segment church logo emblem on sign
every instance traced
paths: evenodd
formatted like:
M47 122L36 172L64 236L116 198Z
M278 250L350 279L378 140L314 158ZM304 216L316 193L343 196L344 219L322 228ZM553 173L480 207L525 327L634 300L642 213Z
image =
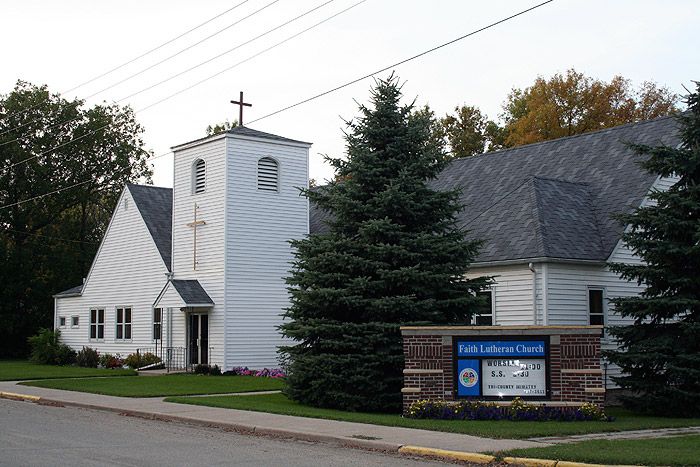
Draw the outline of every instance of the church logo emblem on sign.
M460 384L461 384L465 387L470 388L475 386L478 382L478 374L476 370L472 368L465 368L460 372L459 377Z

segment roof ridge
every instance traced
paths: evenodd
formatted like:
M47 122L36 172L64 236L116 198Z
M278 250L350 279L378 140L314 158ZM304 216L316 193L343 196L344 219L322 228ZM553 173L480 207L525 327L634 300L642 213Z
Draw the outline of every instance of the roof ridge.
M173 190L173 188L171 187L166 187L158 186L147 184L141 184L129 182L126 182L125 185L129 187L148 188L168 190Z
M536 175L532 175L533 179L537 179L541 180L552 181L560 183L564 183L584 186L589 187L591 186L589 182L584 182L571 180L567 180L558 178L542 176Z
M676 118L676 114L674 114L636 122L632 122L607 128L600 129L574 135L560 137L553 139L526 144L513 147L496 150L461 158L456 158L451 161L454 162L460 162L491 155L491 156L505 153L523 148L525 148L553 143L568 139L572 139L594 134L608 132L637 125L643 125L657 122L666 119Z
M533 206L532 208L535 212L533 213L535 222L534 223L534 229L538 248L546 258L549 254L548 242L545 241L547 233L544 223L542 213L543 206L539 195L539 191L535 185L536 180L540 177L534 176L531 177L533 187L531 191L531 202Z

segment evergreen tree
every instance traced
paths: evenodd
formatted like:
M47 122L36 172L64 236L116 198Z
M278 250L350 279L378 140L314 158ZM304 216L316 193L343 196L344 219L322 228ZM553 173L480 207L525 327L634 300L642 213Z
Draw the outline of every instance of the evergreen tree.
M633 394L623 399L629 406L642 411L689 416L700 414L700 119L700 82L696 91L687 97L688 111L678 116L682 141L681 147L654 147L639 145L635 146L637 153L647 156L642 166L650 172L667 177L675 174L680 180L666 192L656 191L649 196L654 202L620 218L631 228L623 235L623 240L645 261L641 264L611 264L610 268L627 280L634 280L647 287L641 296L618 298L611 300L622 316L634 318L634 325L611 328L611 332L618 340L621 346L619 350L608 353L608 359L621 367L625 375L615 379L623 388L631 390Z
M401 90L394 75L378 83L371 93L372 108L360 106L360 118L347 124L347 159L327 158L337 171L335 181L305 193L313 203L329 213L328 232L292 242L296 257L289 281L292 303L286 314L289 321L281 327L284 335L295 340L295 344L280 349L288 363L287 394L294 400L316 406L349 410L398 411L401 406L403 355L399 326L410 324L467 324L480 301L473 295L490 281L487 277L465 281L464 276L478 249L478 242L466 241L465 232L456 226L455 217L459 210L458 193L433 191L428 184L448 164L448 157L435 130L437 124L429 112L413 111L413 105L400 105Z

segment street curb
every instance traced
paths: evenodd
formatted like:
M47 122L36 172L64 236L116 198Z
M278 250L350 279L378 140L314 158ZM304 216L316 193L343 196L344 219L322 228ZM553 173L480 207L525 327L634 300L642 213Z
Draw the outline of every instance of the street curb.
M41 397L31 395L16 393L0 391L0 398L14 400L37 402L41 400Z
M405 445L397 449L399 453L432 458L439 458L451 461L455 461L468 462L474 464L487 464L499 462L528 467L606 467L606 465L544 459L515 457L507 457L500 459L492 455L430 448L418 446ZM633 466L615 465L615 467L639 467Z
M390 443L374 440L369 440L299 431L271 428L264 428L246 424L223 422L216 422L181 416L152 412L116 408L70 401L57 400L32 396L26 396L35 402L50 403L66 406L117 413L117 414L151 420L183 423L210 428L217 428L246 435L255 435L298 440L303 441L329 443L346 447L397 454L401 444Z
M456 461L462 461L479 464L487 464L495 462L496 458L491 455L458 451L454 451L417 446L405 445L398 449L398 453L414 455L425 457L434 457Z

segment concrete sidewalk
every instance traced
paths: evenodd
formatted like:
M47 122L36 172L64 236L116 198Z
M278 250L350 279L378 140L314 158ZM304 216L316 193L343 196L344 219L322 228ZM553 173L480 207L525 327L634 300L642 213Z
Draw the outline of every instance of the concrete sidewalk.
M312 441L327 442L366 449L396 452L403 446L417 446L434 449L477 453L481 452L547 446L549 443L519 440L483 438L469 435L339 421L290 416L248 411L179 404L164 402L162 398L126 398L18 385L14 382L0 382L0 392L14 393L39 397L44 402L110 411L152 419L183 422L220 428L245 433L274 436Z

